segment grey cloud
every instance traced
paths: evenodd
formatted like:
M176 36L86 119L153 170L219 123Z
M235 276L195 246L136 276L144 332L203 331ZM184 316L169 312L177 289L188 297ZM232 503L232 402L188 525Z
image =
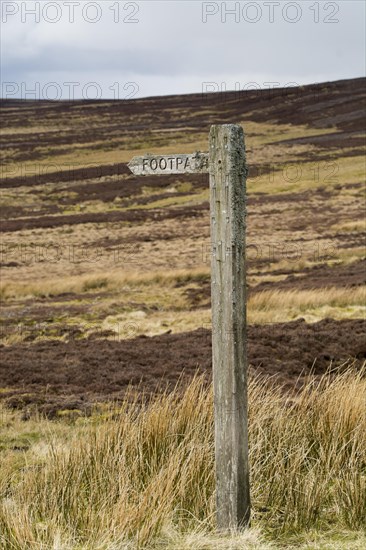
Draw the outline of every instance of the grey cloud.
M236 23L232 17L222 24L220 16L211 17L206 24L202 22L202 2L152 2L140 2L140 24L116 26L111 20L104 20L93 26L77 21L72 28L66 24L61 28L23 25L16 30L35 48L26 58L12 45L7 26L3 25L2 79L6 81L23 81L35 75L47 83L58 73L64 81L94 77L95 82L110 79L121 80L130 78L134 75L145 82L145 96L150 92L162 94L176 92L176 81L187 83L181 90L194 92L199 90L186 88L189 82L195 87L200 80L242 79L247 80L273 78L283 83L288 80L306 82L363 76L365 64L364 43L365 38L364 13L364 2L316 2L320 7L320 22L315 24L309 2L282 2L280 9L286 4L301 5L302 19L292 25L279 16L272 24L264 17L254 25L242 20ZM324 16L330 13L322 8L328 4L338 6L338 23L324 23ZM158 83L160 78L162 83L160 93ZM211 3L220 7L222 2ZM228 7L236 2L227 2Z

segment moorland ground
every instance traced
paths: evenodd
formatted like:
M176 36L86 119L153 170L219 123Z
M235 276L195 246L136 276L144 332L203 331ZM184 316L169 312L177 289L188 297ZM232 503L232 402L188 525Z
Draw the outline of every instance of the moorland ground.
M194 367L210 370L209 338L205 331L210 330L210 256L208 175L181 175L137 177L130 173L125 163L140 152L188 152L207 150L207 136L211 123L241 122L245 130L249 171L247 228L249 349L250 363L269 373L279 372L287 384L302 372L323 372L325 363L339 364L350 358L361 362L366 358L362 334L366 271L365 246L364 79L291 89L167 97L116 102L47 102L2 101L2 193L1 308L3 359L0 376L3 397L18 405L54 401L67 408L79 408L82 385L84 406L101 394L123 395L127 383L145 380L145 388L151 391L164 372L172 383L183 370L191 373Z
M273 375L287 393L305 385L311 372L318 378L331 367L362 369L366 358L365 327L366 266L365 247L365 189L364 78L292 89L165 97L126 101L52 102L2 101L1 242L1 340L0 397L4 407L2 431L15 433L5 437L2 452L6 464L23 453L31 462L45 441L45 419L37 421L39 412L66 424L58 428L60 441L68 439L68 428L107 402L117 403L141 395L158 395L182 378L184 388L198 370L209 385L211 372L209 189L207 175L135 176L125 166L134 154L206 151L210 124L237 123L244 125L249 172L247 218L248 299L248 354L252 374Z

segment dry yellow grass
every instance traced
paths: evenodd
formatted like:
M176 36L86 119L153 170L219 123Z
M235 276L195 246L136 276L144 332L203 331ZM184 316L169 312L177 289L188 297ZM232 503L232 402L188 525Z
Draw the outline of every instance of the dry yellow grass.
M77 326L85 337L99 331L111 331L110 338L131 338L142 334L150 336L162 334L167 332L180 333L204 327L209 329L211 322L211 311L209 305L209 297L205 291L200 295L201 288L209 283L209 268L191 270L159 271L148 273L114 271L100 275L84 275L59 279L48 279L31 283L4 283L1 291L3 302L17 319L20 309L19 300L52 298L48 306L49 310L48 319L53 319L56 327L59 322L72 326ZM366 317L366 287L334 288L332 287L306 290L268 290L251 294L248 303L248 323L253 324L261 324L292 321L301 317L310 322L315 322L327 317L338 319L353 319ZM7 346L22 342L27 335L27 330L14 330L2 338L2 343ZM81 305L81 312L59 318L64 302L56 297L69 292L68 306ZM191 292L197 292L197 301L193 307L189 297ZM40 332L39 340L47 337ZM119 306L117 310L115 305L118 300ZM130 327L126 331L120 327ZM48 322L48 330L52 326ZM97 300L96 296L103 298Z
M248 179L248 192L276 193L281 193L298 192L311 189L317 189L318 187L331 188L336 185L343 184L359 183L365 180L365 164L364 155L343 158L340 151L339 157L335 156L333 160L329 161L303 162L295 159L286 163L281 162L273 165L273 175L271 179L267 176L257 178L253 180Z
M274 290L259 292L252 295L249 302L251 309L261 311L270 309L291 308L295 308L301 311L305 309L318 307L325 304L336 307L343 307L353 305L364 304L366 301L366 288L362 287L351 288L324 287L326 288L303 290Z
M272 290L255 293L250 297L248 305L248 319L250 323L259 323L284 322L301 317L310 322L314 322L326 317L338 319L351 318L363 318L366 314L366 287L337 288L331 287L326 288L303 290Z
M26 283L13 283L9 281L3 282L0 288L2 298L7 299L45 296L55 296L67 292L76 293L74 294L100 289L105 289L112 290L121 289L123 285L135 286L139 285L160 284L165 284L171 282L197 281L207 277L209 273L209 268L196 268L198 269L186 270L143 272L136 271L128 272L117 270L102 275L98 274L64 277L56 279L48 279Z
M44 549L101 550L146 548L213 549L256 549L293 547L285 541L296 533L305 540L308 528L316 532L319 540L331 531L331 543L327 546L295 546L305 548L360 548L365 538L360 532L366 527L366 429L365 402L366 388L365 369L357 373L351 369L334 377L326 376L320 381L310 380L301 394L285 398L281 390L268 381L252 379L249 386L250 454L254 530L224 538L213 534L215 510L213 462L214 458L212 395L201 379L194 379L182 396L177 392L167 395L141 409L127 397L123 405L74 430L74 436L66 442L50 434L39 457L36 452L41 443L37 442L20 463L8 463L6 448L1 454L2 466L0 476L0 543L5 550ZM342 542L342 532L351 532ZM0 427L4 431L4 418Z

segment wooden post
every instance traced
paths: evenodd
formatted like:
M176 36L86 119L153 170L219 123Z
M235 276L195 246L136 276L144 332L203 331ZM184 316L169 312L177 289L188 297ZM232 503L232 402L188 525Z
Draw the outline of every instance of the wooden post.
M243 129L237 125L220 125L211 127L209 144L209 161L211 216L212 266L212 332L215 429L216 486L217 524L219 530L236 530L248 526L250 517L249 469L248 458L246 324L245 232L246 224L246 173L244 135Z
M237 530L249 524L250 512L247 416L246 308L245 253L245 218L246 172L243 128L237 125L211 126L209 154L201 153L173 155L148 155L134 157L128 165L134 175L201 173L210 172L212 264L212 320L213 366L215 420L216 489L217 501L217 525L220 530Z

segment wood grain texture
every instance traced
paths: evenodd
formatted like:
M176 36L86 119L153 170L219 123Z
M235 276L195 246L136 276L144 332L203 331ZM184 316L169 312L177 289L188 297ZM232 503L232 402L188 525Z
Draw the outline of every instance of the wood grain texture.
M249 524L250 515L249 468L248 459L247 402L246 318L246 278L245 255L246 201L246 173L244 137L243 129L237 125L211 126L210 136L209 159L211 219L212 265L212 326L214 391L217 524L219 530L239 529Z

